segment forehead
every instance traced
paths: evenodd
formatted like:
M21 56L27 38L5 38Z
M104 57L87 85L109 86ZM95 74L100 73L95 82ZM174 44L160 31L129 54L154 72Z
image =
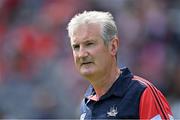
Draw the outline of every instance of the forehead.
M82 41L89 40L97 38L101 38L101 33L100 35L101 31L100 33L101 28L100 30L100 25L96 23L92 23L90 24L84 24L79 26L75 29L71 38L71 43L77 43Z

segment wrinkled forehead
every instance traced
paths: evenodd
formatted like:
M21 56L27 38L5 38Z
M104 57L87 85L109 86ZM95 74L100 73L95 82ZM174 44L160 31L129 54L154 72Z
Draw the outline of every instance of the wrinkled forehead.
M71 42L75 41L80 40L90 39L94 37L101 37L101 26L99 24L95 23L91 23L87 24L82 24L76 27L73 31L71 38Z

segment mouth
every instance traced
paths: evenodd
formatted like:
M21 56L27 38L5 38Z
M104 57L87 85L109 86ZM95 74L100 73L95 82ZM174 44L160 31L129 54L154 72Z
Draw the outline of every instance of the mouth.
M81 64L81 66L86 65L93 63L94 62L85 62Z

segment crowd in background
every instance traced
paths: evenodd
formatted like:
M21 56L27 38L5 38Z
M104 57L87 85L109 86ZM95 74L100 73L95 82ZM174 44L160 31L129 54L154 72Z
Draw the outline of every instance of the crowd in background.
M34 118L38 119L43 118L79 118L79 106L84 93L89 83L77 73L74 66L71 48L66 28L69 21L75 14L87 10L99 10L108 11L112 13L118 26L120 42L120 46L118 54L118 64L120 68L126 66L132 70L134 74L144 77L154 83L164 94L167 97L172 109L175 118L180 118L180 1L176 0L0 0L0 118Z

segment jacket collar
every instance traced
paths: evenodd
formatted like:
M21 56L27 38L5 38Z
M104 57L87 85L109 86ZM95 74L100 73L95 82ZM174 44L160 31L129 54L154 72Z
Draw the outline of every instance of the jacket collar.
M121 70L122 72L118 78L113 84L109 90L108 89L107 93L102 96L101 96L100 100L105 99L111 96L112 95L119 96L117 97L122 97L126 92L128 88L129 83L130 85L131 80L133 77L133 75L128 68L122 68ZM85 98L88 98L88 96L94 95L96 94L94 89L92 85L90 85L87 90L85 94Z

